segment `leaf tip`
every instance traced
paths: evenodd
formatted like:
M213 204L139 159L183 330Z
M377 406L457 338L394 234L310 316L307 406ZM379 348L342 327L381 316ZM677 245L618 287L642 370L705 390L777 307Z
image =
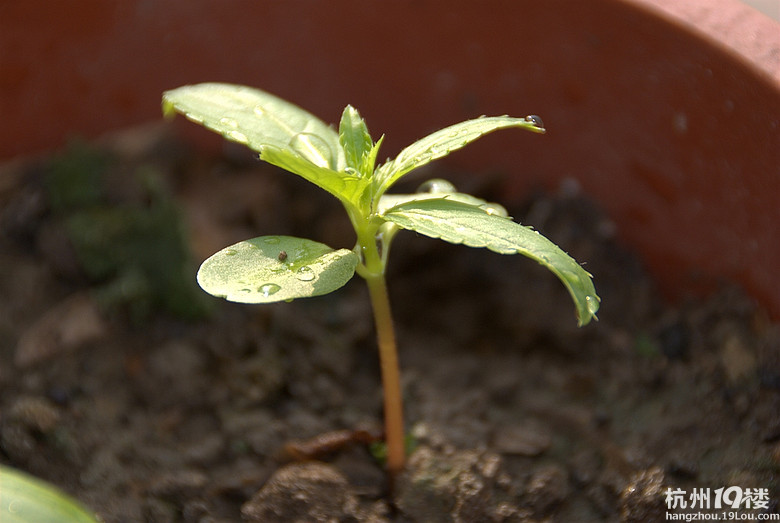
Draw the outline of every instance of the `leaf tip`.
M163 94L161 106L163 115L166 119L170 119L174 118L176 113L176 109L174 103L170 101L167 97L167 92Z
M585 296L584 301L585 303L584 310L577 309L578 326L582 327L588 324L592 320L598 321L597 313L600 307L601 298L594 293Z
M529 129L536 132L544 134L546 131L543 121L540 116L533 114L527 115L524 119L525 122L531 124Z

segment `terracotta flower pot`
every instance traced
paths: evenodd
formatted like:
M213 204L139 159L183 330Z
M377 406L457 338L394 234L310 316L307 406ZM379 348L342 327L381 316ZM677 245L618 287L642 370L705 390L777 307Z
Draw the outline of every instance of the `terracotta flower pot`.
M774 314L780 318L780 205L780 26L735 0L635 0L460 2L445 1L352 2L232 2L229 9L222 2L161 0L157 2L82 1L78 6L30 0L4 3L0 9L0 159L58 148L70 134L88 136L158 118L161 91L187 83L217 80L255 85L283 96L334 122L347 102L358 107L374 130L388 133L384 154L393 156L400 146L438 127L481 114L541 114L550 132L544 137L506 132L492 136L446 160L461 170L506 172L509 196L518 197L532 185L555 186L562 178L576 178L585 192L600 201L616 223L621 238L639 251L665 288L676 296L723 279L739 281Z

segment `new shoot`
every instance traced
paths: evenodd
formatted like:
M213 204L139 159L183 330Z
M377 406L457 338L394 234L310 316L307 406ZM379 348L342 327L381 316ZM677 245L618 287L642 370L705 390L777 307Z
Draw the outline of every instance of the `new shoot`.
M546 267L560 279L573 299L579 324L584 325L594 318L600 303L589 273L545 236L510 219L503 207L457 191L448 181L434 180L424 184L416 194L391 194L387 191L407 173L463 147L486 134L500 129L517 128L543 134L542 120L534 115L518 118L506 116L481 117L449 126L417 141L401 151L396 158L378 166L376 162L383 137L374 142L356 108L345 107L337 131L310 113L269 93L249 87L216 83L206 83L173 89L163 94L163 114L183 113L187 118L259 153L260 159L300 176L336 197L342 204L358 238L354 247L335 249L312 240L286 236L261 236L229 246L204 261L196 277L202 289L215 296L242 303L269 303L327 294L343 286L356 273L367 281L378 340L384 396L385 441L387 449L387 468L392 478L405 466L404 428L398 358L385 275L392 240L401 228L469 247L486 248L500 254L523 254Z

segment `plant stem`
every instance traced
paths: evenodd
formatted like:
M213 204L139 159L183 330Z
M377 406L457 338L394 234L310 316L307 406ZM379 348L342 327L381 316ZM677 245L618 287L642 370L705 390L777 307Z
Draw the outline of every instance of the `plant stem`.
M387 449L387 467L391 480L401 472L405 463L404 428L401 385L397 351L390 306L384 273L377 273L366 277L373 309L378 340L382 381L384 393L385 442Z

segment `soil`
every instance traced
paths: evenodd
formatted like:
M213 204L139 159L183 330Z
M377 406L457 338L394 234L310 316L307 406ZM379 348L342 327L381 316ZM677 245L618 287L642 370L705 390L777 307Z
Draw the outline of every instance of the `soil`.
M331 295L268 306L243 306L204 298L194 284L195 261L184 265L183 307L168 299L178 291L155 283L154 275L178 259L167 251L153 265L135 265L122 255L104 272L91 270L50 190L52 160L44 158L5 165L0 177L0 461L54 483L97 512L104 522L355 521L663 521L666 489L766 488L767 509L741 509L740 514L776 513L780 492L780 330L751 299L730 285L706 298L671 304L662 300L640 262L615 239L620 228L568 183L554 194L540 192L508 210L517 220L535 227L588 266L602 300L599 322L577 329L571 300L556 278L529 260L455 246L405 233L394 243L389 280L399 340L407 421L414 448L406 471L390 494L385 473L366 442L381 434L381 391L369 301L359 277ZM339 248L354 241L337 201L299 179L253 161L246 153L229 147L219 156L189 149L158 128L135 131L96 147L112 157L102 168L102 205L151 209L161 190L177 204L193 261L238 240L271 233L309 237ZM496 176L451 176L461 189L501 202ZM155 190L137 180L156 180ZM142 253L163 247L144 244ZM424 180L416 176L407 191Z

